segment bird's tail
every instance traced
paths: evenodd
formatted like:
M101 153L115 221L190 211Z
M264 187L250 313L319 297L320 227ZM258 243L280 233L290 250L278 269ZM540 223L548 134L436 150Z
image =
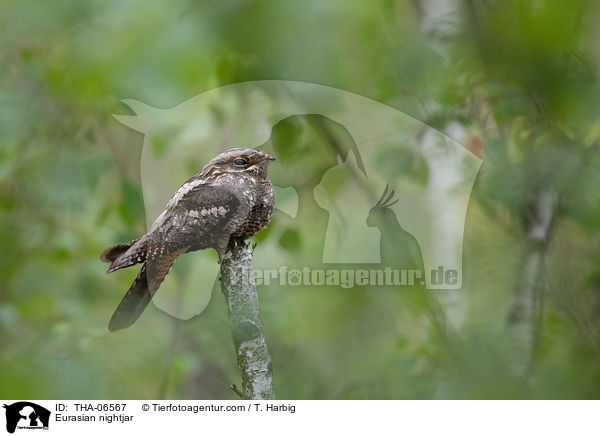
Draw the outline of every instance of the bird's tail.
M149 289L146 268L144 264L137 276L112 316L108 326L109 331L117 331L131 326L140 316L152 298L153 294Z
M111 264L106 273L110 273L116 270L134 265L140 263L145 262L146 258L146 244L144 238L140 238L127 244L120 244L107 248L100 256L100 260L104 262L110 262Z
M172 253L156 260L151 259L143 265L136 278L114 313L109 323L109 331L114 331L126 328L132 325L141 315L172 267L178 255L186 252L189 247L186 247L181 250Z

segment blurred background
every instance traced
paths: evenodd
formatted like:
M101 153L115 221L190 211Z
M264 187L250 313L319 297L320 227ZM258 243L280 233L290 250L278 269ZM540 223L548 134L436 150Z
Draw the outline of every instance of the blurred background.
M275 392L280 399L600 398L600 148L598 4L590 0L495 0L257 1L156 2L128 1L55 2L4 0L0 10L0 398L60 399L237 398L228 385L239 382L225 305L217 286L204 313L186 321L176 320L151 305L138 322L124 333L108 334L105 324L138 271L128 270L107 276L98 254L109 245L134 239L147 230L139 170L143 136L116 121L111 114L131 114L119 100L129 97L159 108L170 108L206 90L236 82L271 79L311 82L350 91L393 107L452 137L483 159L467 212L463 256L463 288L457 291L298 287L259 286L262 319L273 362ZM256 236L258 242L270 240L289 253L305 253L312 245L310 232L296 231L274 217L273 228ZM418 179L428 171L409 158L402 167ZM308 156L301 161L308 169L319 163Z

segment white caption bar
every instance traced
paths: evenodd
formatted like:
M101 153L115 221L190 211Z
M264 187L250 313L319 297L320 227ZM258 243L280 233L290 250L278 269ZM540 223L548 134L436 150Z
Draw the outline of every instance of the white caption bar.
M96 435L169 434L168 432L221 435L260 432L261 435L300 434L314 433L323 434L371 434L376 430L403 434L467 435L546 434L544 435L586 434L597 430L596 416L599 404L594 401L285 401L180 401L176 400L158 401L89 401L3 400L4 415L0 420L5 430L18 436L37 435Z

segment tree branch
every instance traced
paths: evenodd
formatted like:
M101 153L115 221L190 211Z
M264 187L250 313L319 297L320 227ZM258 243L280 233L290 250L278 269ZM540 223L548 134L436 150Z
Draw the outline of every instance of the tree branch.
M244 244L232 244L228 247L221 264L221 287L227 305L237 361L241 376L243 399L275 399L272 383L272 371L271 360L265 340L263 327L259 312L258 297L254 280L253 263L252 259L253 248Z

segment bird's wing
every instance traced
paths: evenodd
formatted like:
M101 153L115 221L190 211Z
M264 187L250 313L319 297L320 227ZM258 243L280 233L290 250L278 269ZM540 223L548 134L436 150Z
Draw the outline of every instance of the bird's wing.
M245 216L249 211L244 211L244 203L232 187L202 183L192 184L188 182L174 195L165 211L157 221L149 234L148 259L155 259L176 252L180 252L185 246L190 251L211 247L216 248L227 244L229 237L243 223Z

